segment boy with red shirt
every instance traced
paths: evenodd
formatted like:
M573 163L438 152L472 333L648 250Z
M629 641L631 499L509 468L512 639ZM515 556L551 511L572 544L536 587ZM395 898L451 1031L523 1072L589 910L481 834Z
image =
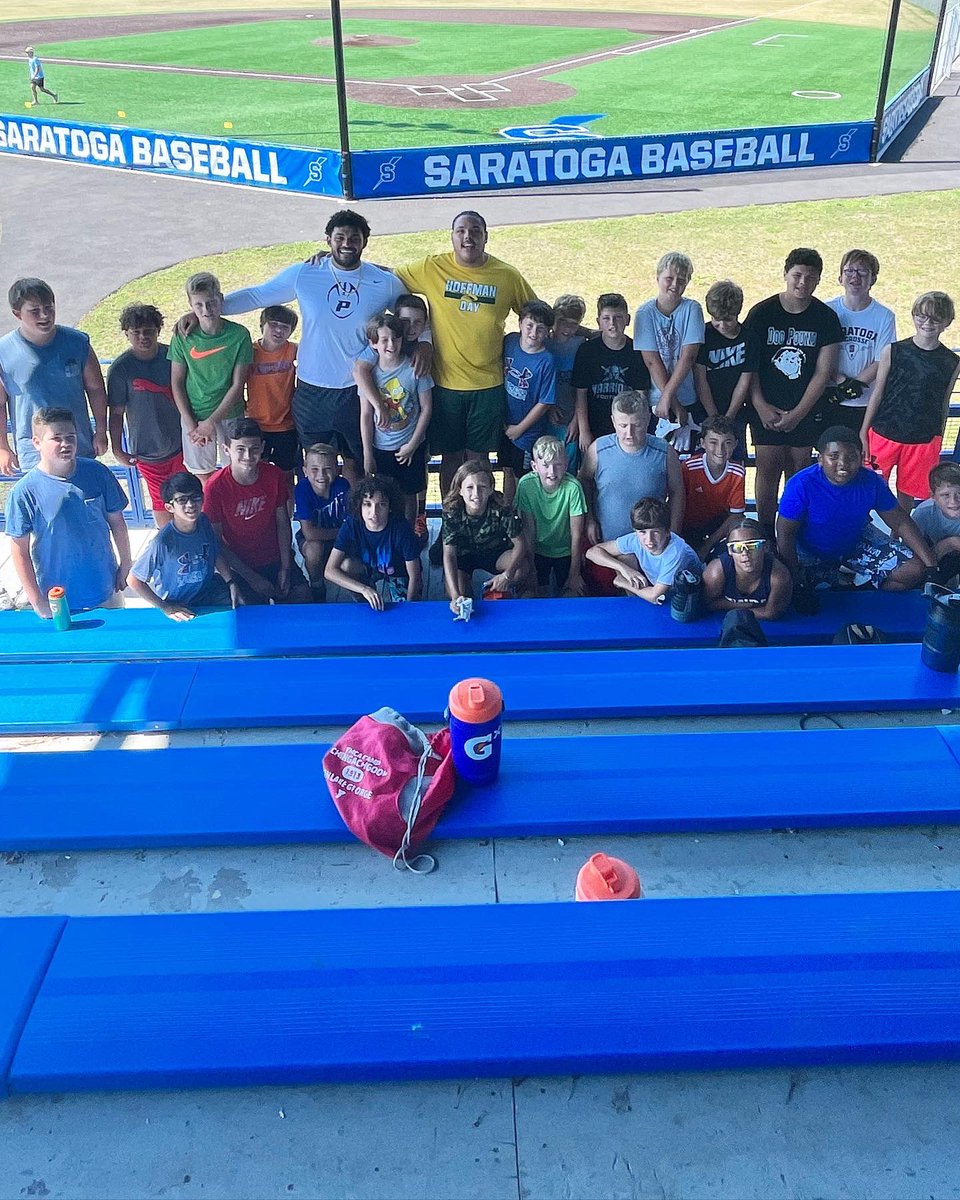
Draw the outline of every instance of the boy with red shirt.
M299 443L292 412L292 399L296 381L297 344L289 340L298 322L297 314L290 308L282 305L273 305L263 309L260 318L261 336L253 345L253 360L249 368L246 389L246 416L257 422L263 432L265 445L264 459L285 471L292 486L293 475L299 464Z
M230 553L227 561L240 578L243 603L285 602L300 603L309 602L310 596L306 582L293 560L291 524L288 505L290 496L289 483L284 473L273 464L263 461L264 441L259 425L249 418L239 418L226 423L226 449L230 463L211 478L205 491L204 510L222 544Z
M742 517L745 509L745 470L742 464L730 460L737 446L738 433L734 420L726 416L714 415L705 419L701 426L701 452L681 463L685 497L682 537L706 562L716 545L722 541Z

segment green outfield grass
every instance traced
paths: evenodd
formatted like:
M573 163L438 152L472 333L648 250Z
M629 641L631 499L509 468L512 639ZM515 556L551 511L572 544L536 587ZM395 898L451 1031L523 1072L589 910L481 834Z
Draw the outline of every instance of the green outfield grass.
M393 102L386 88L382 105L350 101L351 142L355 149L468 144L497 140L501 127L546 122L564 112L604 113L590 128L599 135L659 133L872 119L885 32L877 27L762 19L692 40L554 72L544 77L575 89L576 95L560 102L507 108L411 108ZM228 121L232 137L315 146L337 145L337 119L333 89L329 85L169 74L49 64L48 79L64 100L57 114L68 119L221 136ZM349 78L421 78L469 71L472 76L501 76L535 63L644 40L624 31L385 22L353 18L345 22L345 33L390 33L415 39L414 46L346 51ZM69 57L267 72L323 74L332 72L331 50L311 43L329 34L329 22L307 20L250 24L193 31L43 45L44 58ZM931 54L932 28L902 29L898 36L890 89L891 96L921 69ZM6 111L17 112L27 96L23 64L0 62L0 91ZM799 90L838 92L840 99L814 100L793 96Z
M819 248L826 265L818 295L825 299L839 293L839 263L844 250L863 245L879 257L882 271L875 291L877 298L895 310L902 336L909 332L911 303L921 291L940 288L960 300L960 260L945 251L945 238L960 222L960 190L846 200L780 204L507 227L491 229L490 251L520 269L540 296L550 301L563 292L576 292L586 297L590 321L596 295L612 290L624 293L632 309L655 294L655 262L672 247L690 253L696 270L687 294L701 301L714 280L732 276L744 289L747 307L782 287L782 260L793 246L810 245ZM171 322L184 309L183 284L193 271L213 270L227 291L261 282L285 267L314 253L322 239L323 215L318 215L316 241L244 249L187 261L127 284L92 310L80 323L102 357L113 357L126 347L116 322L124 305L137 301L156 304ZM365 257L373 262L396 265L449 249L449 230L379 237L374 234ZM949 329L944 339L951 345L960 343L960 324ZM257 313L241 318L253 332L258 332Z
M366 49L345 47L346 74L353 79L384 79L467 73L491 76L548 61L644 41L644 37L624 30L517 26L501 26L348 19L343 22L343 34L383 34L412 40L412 45ZM45 56L306 75L333 76L334 66L332 47L313 44L318 39L331 38L331 22L326 19L246 23L233 26L45 44Z

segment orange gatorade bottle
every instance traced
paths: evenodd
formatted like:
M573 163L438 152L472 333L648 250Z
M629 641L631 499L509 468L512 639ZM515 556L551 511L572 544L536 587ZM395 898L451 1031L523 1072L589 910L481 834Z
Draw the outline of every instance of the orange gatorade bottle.
M639 876L634 868L622 860L598 852L589 858L577 875L575 896L578 901L619 900L641 898L643 893Z

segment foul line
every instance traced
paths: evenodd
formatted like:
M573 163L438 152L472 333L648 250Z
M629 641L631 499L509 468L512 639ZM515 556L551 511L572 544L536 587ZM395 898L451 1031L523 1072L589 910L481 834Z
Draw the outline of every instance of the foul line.
M532 75L545 76L567 68L595 61L642 53L653 49L702 37L721 30L755 23L758 18L747 18L669 36L659 39L653 39L640 43L549 64L485 80L485 84L503 82Z

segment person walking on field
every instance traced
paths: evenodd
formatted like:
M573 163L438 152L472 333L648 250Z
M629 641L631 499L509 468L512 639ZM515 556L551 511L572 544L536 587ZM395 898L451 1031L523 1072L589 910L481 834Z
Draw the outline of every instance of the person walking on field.
M41 61L37 55L33 46L25 48L25 53L28 58L28 66L33 104L39 104L38 92L42 92L52 97L56 104L59 100L58 93L51 91L45 87L44 69Z

